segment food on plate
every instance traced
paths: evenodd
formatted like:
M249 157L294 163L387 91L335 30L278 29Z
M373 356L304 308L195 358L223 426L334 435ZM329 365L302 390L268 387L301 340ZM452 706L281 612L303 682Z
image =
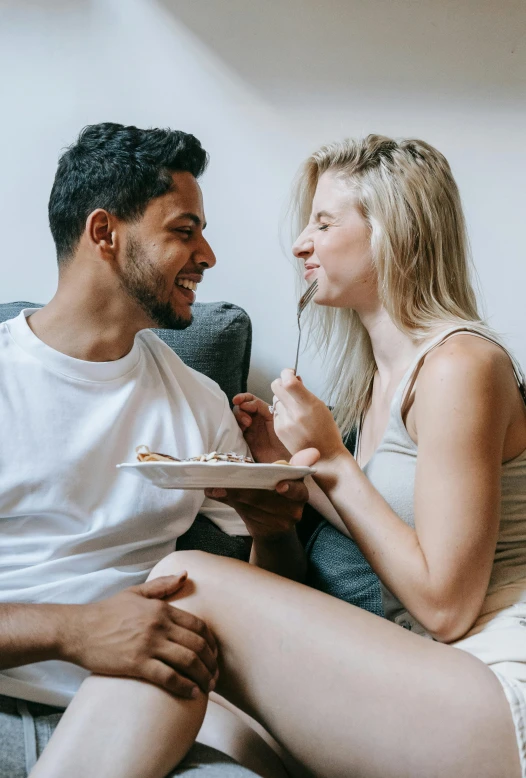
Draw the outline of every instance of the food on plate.
M151 451L147 445L141 445L136 447L137 459L141 462L164 461L171 462L179 462L181 461L169 455Z
M196 462L214 464L220 462L225 462L239 464L255 464L254 459L248 456L240 455L233 452L223 453L216 451L181 460L166 454L151 451L149 447L145 445L141 445L136 448L137 458L139 462ZM291 465L287 460L278 460L272 463L278 465Z
M136 448L137 458L140 462L165 461L170 462L197 462L213 464L220 462L226 462L240 464L254 464L253 458L247 456L239 455L233 452L223 453L215 451L207 454L204 454L182 460L177 459L169 455L151 451L147 445L141 445Z

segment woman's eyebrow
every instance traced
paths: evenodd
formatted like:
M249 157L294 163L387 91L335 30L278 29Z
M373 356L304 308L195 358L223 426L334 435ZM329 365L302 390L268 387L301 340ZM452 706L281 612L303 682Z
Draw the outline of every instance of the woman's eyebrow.
M334 218L334 215L325 210L323 210L318 212L315 216L316 220L318 220L323 217L330 218Z

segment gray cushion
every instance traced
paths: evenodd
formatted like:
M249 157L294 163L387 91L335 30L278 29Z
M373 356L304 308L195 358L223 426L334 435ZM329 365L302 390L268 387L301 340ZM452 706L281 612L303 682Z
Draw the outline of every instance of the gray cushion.
M241 307L226 302L195 303L193 307L194 319L192 325L185 330L157 329L153 331L176 352L186 364L216 381L231 401L235 394L246 391L250 359L252 334L250 317ZM14 317L24 308L42 307L38 304L20 301L0 304L0 322Z
M312 587L381 616L383 611L379 580L354 541L341 533L333 526L323 519L308 541L306 548L308 566L306 583Z
M303 517L298 527L298 533L306 551L308 563L306 583L312 587L381 616L383 612L380 583L378 578L354 541L341 533L309 506L306 506ZM356 430L352 430L344 443L350 453L354 453L356 441Z

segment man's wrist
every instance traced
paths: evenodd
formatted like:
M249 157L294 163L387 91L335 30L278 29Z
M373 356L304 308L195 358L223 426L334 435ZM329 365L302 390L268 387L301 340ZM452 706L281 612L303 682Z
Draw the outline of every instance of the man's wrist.
M56 615L52 629L52 633L53 649L57 657L63 661L79 664L78 648L81 641L79 634L79 624L85 605L61 605Z
M286 531L256 535L258 534L252 535L253 543L258 547L271 549L280 545L289 544L296 541L297 535L295 526Z

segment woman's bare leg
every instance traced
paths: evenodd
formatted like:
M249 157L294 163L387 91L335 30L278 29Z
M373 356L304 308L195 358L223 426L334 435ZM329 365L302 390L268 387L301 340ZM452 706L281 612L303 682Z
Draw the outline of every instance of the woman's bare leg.
M188 609L208 622L218 639L220 666L218 692L262 723L296 759L322 778L357 776L361 778L497 778L520 778L519 759L511 715L502 688L490 670L470 654L414 635L386 621L313 590L242 563L197 552L176 552L156 566L155 575L166 575L174 569L188 568L190 580L176 599L177 607ZM139 706L127 692L126 681L111 680L113 684L123 683L122 692L115 688L111 699L119 732L131 732L136 751L157 727L163 725L163 732L155 738L156 751L167 762L175 755L166 741L166 718L181 736L196 711L188 709L186 720L167 710L162 692L149 686L149 696ZM92 743L97 739L97 719L92 719L77 705L76 716L83 721L83 736L76 739L75 750L88 763ZM122 752L112 778L133 776L134 750ZM95 702L85 697L82 707L93 710L109 701L104 694ZM140 777L162 778L153 761ZM171 699L174 711L189 703ZM56 770L42 775L61 775ZM93 770L82 775L101 775Z
M84 682L68 708L31 774L31 778L65 778L70 775L79 778L162 778L181 761L194 743L205 714L208 700L202 692L196 700L183 700L147 683L132 679L95 676L90 676Z
M202 726L197 736L197 742L210 746L226 754L244 766L263 778L290 778L283 765L281 749L263 729L257 722L251 720L248 716L224 699L212 693L205 718Z

